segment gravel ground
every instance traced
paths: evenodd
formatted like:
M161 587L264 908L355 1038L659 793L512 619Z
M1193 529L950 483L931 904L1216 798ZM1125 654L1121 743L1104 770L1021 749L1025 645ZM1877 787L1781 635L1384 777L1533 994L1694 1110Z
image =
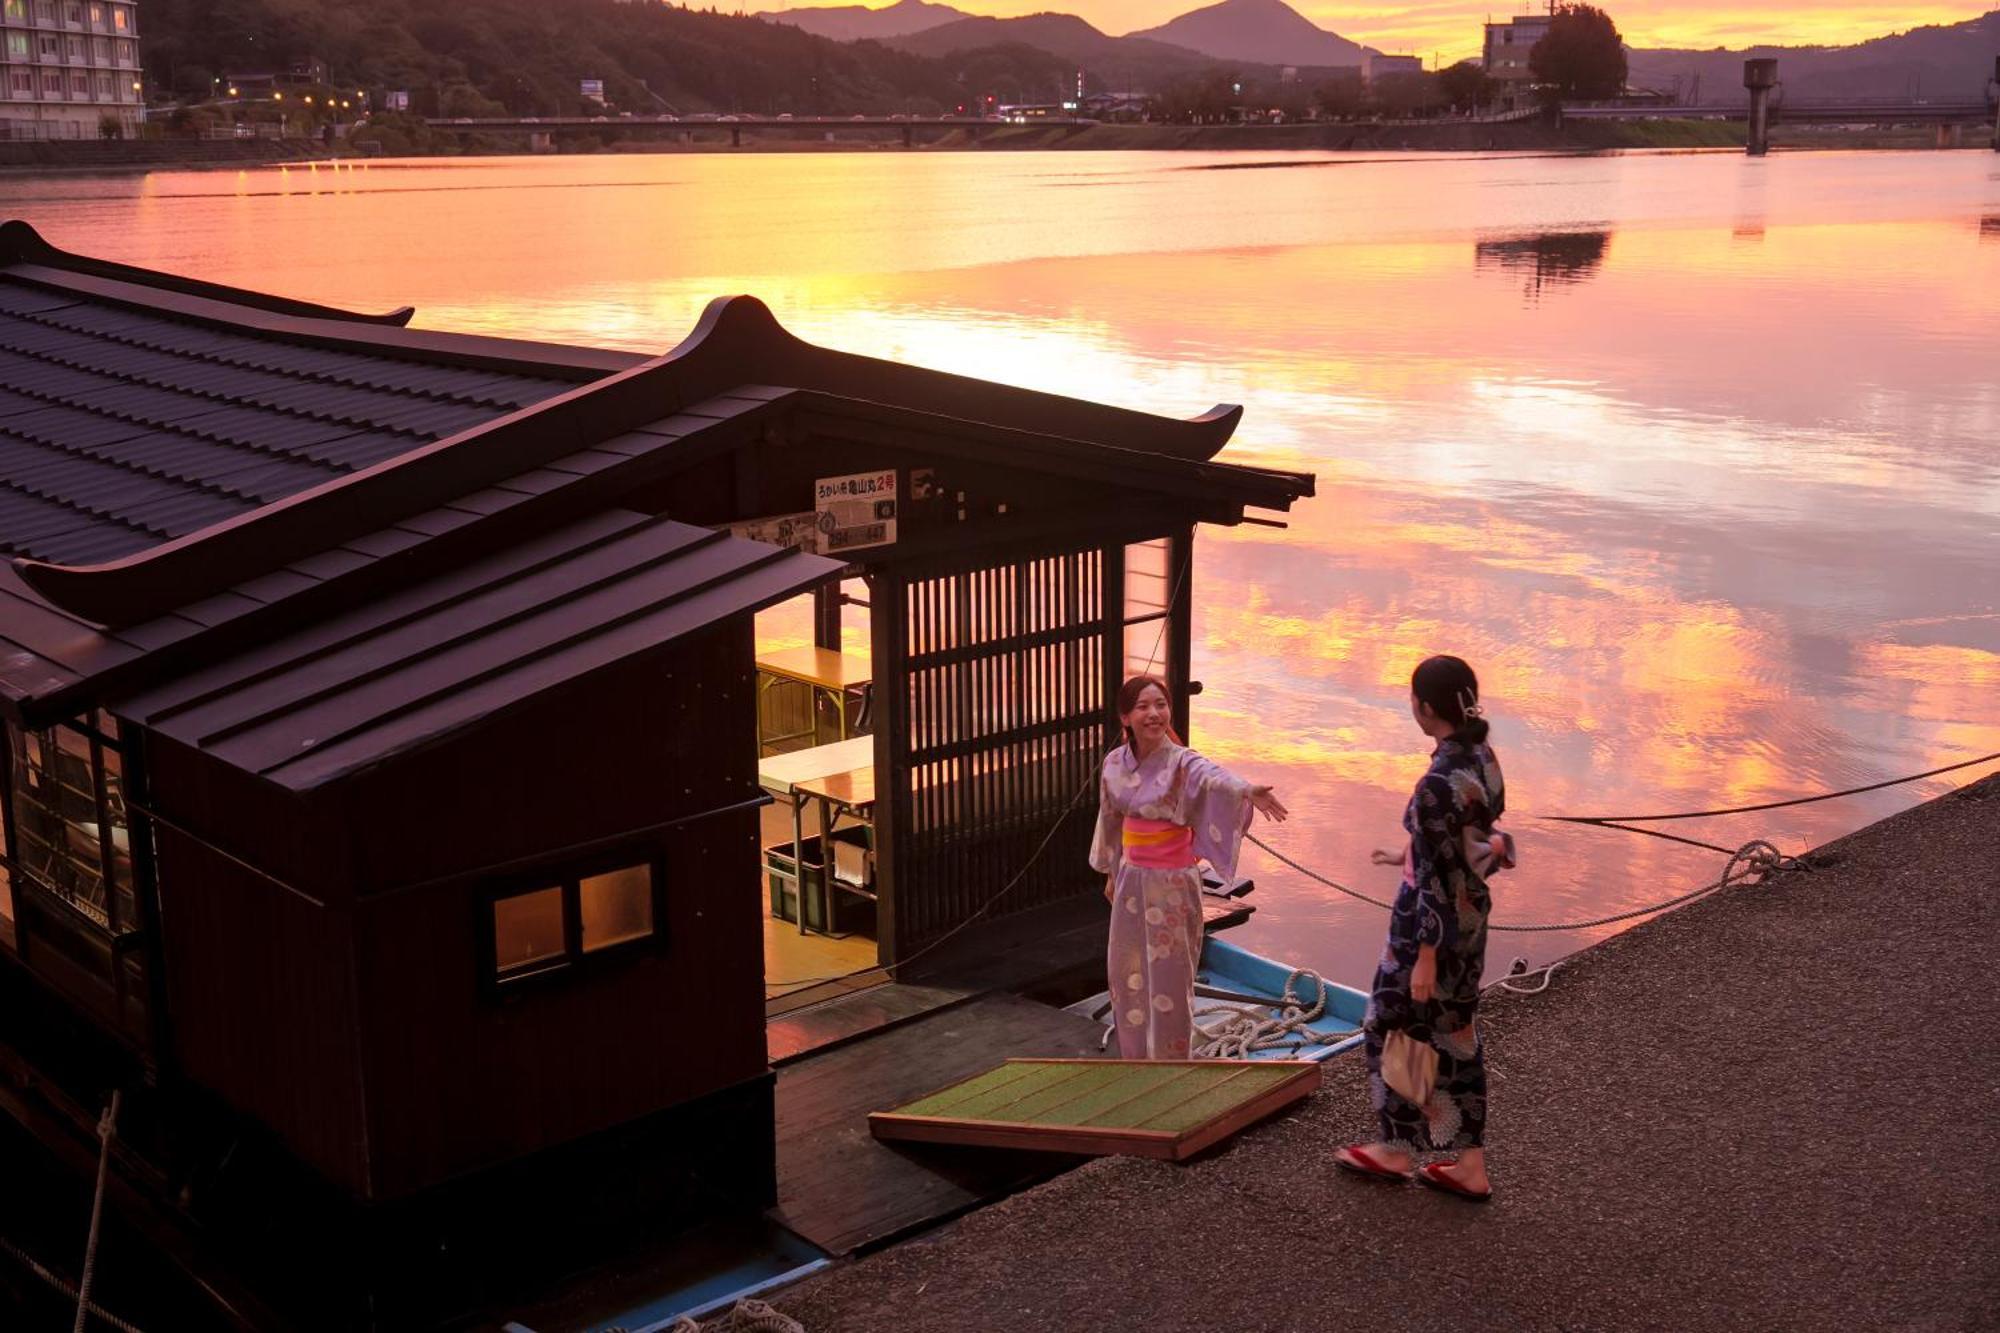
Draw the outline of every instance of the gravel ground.
M1733 889L1625 933L1572 959L1544 995L1493 1000L1486 1015L1493 1102L1489 1159L1497 1196L1485 1206L1335 1172L1330 1150L1370 1133L1359 1058L1336 1057L1322 1091L1300 1109L1189 1165L1107 1158L915 1240L827 1272L775 1301L814 1333L1004 1330L1287 1330L1491 1327L1541 1329L2000 1329L2000 1171L1985 1151L1996 1122L2000 882L2000 774L1822 848L1819 869Z

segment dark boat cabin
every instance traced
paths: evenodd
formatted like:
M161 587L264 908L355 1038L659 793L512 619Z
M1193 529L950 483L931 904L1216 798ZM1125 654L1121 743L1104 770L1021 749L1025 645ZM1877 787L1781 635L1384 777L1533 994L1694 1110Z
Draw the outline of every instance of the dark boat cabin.
M766 999L808 976L907 963L974 923L1090 892L1084 858L1111 688L1147 665L1187 690L1193 530L1309 494L1310 477L1212 463L1238 412L1177 421L826 351L791 339L753 299L717 300L682 345L657 357L408 330L409 311L371 318L65 254L12 222L0 234L0 796L0 1108L44 1138L87 1134L111 1089L123 1089L121 1170L135 1196L248 1236L277 1216L321 1219L329 1251L383 1267L481 1243L535 1218L627 1218L685 1204L685 1185L759 1207L774 1194Z

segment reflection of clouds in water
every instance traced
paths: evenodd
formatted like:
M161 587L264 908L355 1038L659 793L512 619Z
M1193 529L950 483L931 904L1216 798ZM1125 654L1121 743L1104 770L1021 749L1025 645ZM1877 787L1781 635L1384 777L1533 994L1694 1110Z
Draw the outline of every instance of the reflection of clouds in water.
M1181 171L1204 157L848 155L801 158L570 159L411 166L393 184L535 183L511 209L503 190L372 196L359 172L333 194L270 201L209 175L0 182L0 196L31 190L50 239L112 257L360 309L416 303L422 325L660 351L679 341L718 292L755 292L799 335L835 347L1178 416L1237 401L1248 414L1226 460L1315 471L1321 493L1292 513L1290 530L1205 530L1198 563L1194 741L1244 772L1277 779L1300 816L1269 838L1356 887L1389 890L1365 853L1398 840L1397 817L1429 747L1407 717L1406 675L1426 651L1460 650L1482 671L1527 859L1495 884L1500 919L1580 917L1656 899L1718 869L1710 856L1622 834L1534 825L1531 811L1711 805L1878 779L2000 747L2000 627L1987 571L2000 536L2000 388L1991 365L2000 334L2000 222L1987 161L1974 154L1828 154L1755 164L1733 155L1388 162L1327 171ZM1381 918L1249 853L1263 886L1244 942L1363 981L1380 941ZM1690 831L1729 846L1766 832L1791 851L1949 786L1948 781ZM543 207L548 183L632 185L591 193L592 244L576 246L571 214ZM794 604L759 618L768 644L808 642L809 618ZM1049 173L1132 171L1130 188L1053 191ZM1525 942L1548 957L1583 941L1548 935Z

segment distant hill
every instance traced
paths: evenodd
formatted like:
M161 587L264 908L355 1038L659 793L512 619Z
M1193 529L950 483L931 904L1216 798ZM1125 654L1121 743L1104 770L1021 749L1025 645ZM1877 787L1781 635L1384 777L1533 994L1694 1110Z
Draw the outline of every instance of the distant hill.
M877 9L859 5L808 7L760 13L753 16L768 22L790 25L816 35L838 41L882 40L910 35L969 17L965 11L923 0L898 0L894 4Z
M1628 54L1632 86L1671 91L1677 86L1687 98L1699 78L1699 100L1710 105L1748 101L1742 85L1742 62L1749 58L1776 58L1786 99L1815 100L1843 97L1948 99L1981 96L2000 52L2000 9L1961 23L1924 27L1843 47L1793 47L1763 46L1742 50L1633 49Z
M1007 19L970 17L905 37L892 39L888 44L900 50L928 57L953 56L985 48L1024 46L1054 55L1073 65L1092 69L1119 85L1144 85L1178 73L1204 69L1215 63L1211 57L1185 48L1140 37L1112 37L1080 18L1070 14L1042 13Z
M204 100L221 72L269 69L311 57L326 62L335 80L358 88L409 90L415 114L447 116L589 114L602 108L581 98L581 80L601 80L613 109L782 113L938 113L965 101L969 90L1007 89L1040 100L1074 84L1074 64L1026 46L931 61L872 42L838 43L788 25L664 4L623 4L605 0L224 0L147 0L142 56L152 89Z
M1225 0L1187 13L1159 26L1134 33L1130 36L1173 44L1219 59L1283 66L1359 67L1368 48L1320 28L1282 0Z

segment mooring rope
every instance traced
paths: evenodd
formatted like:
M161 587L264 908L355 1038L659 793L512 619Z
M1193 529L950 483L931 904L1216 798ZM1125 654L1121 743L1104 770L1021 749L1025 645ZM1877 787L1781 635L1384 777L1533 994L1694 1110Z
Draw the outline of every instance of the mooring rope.
M1659 903L1582 921L1524 924L1488 923L1489 932L1534 933L1585 929L1658 913L1726 887L1733 879L1754 876L1760 882L1774 872L1803 864L1786 856L1765 839L1753 839L1731 854L1722 877ZM1245 838L1284 864L1319 883L1384 910L1393 910L1393 903L1363 894L1299 863L1251 834ZM1747 866L1739 872L1738 865Z
M97 1130L100 1141L100 1156L80 1283L74 1286L7 1239L0 1237L0 1247L36 1276L77 1305L71 1333L84 1333L89 1318L93 1316L123 1333L141 1333L137 1327L105 1310L92 1301L91 1292L94 1282L111 1153L122 1095L121 1090L114 1089L109 1104L101 1114Z
M112 1145L122 1093L120 1089L114 1089L109 1103L101 1115L97 1130L100 1141L100 1159L98 1165L95 1190L77 1299L77 1307L72 1333L83 1333L92 1308L90 1293L93 1286Z
M1538 815L1533 817L1544 821L1604 825L1664 822L1768 811L1806 805L1870 792L1925 779L2000 760L1999 751L1923 772L1841 790L1771 802L1719 809L1637 815Z

